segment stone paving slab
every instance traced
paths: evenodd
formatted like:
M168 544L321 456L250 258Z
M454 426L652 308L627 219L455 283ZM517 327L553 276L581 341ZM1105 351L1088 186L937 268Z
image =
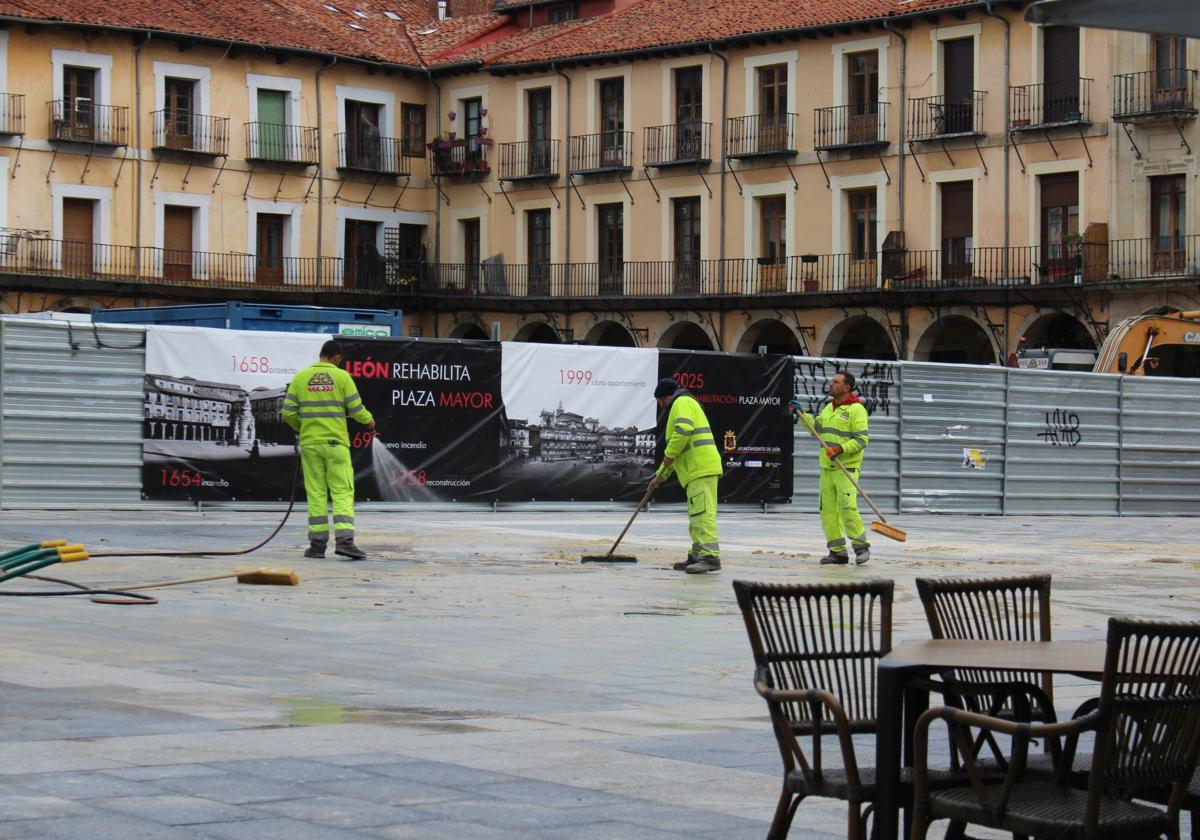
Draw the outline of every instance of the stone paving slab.
M0 838L12 838L349 838L762 838L777 798L781 767L764 706L752 689L750 652L729 583L735 578L817 582L888 576L896 581L896 640L928 635L912 580L918 576L1052 572L1055 637L1100 640L1110 614L1193 620L1200 616L1200 521L1175 518L901 516L896 523L910 532L908 543L875 542L872 562L862 569L818 567L823 544L815 517L790 511L721 513L723 573L683 576L668 569L686 546L683 512L656 508L643 514L622 546L642 562L621 568L579 563L579 555L606 549L628 512L510 511L425 512L416 507L402 512L360 511L359 541L372 558L358 564L302 559L304 527L298 516L275 542L251 558L98 558L60 573L96 587L214 574L245 564L295 568L303 582L296 588L238 586L229 580L160 590L158 606L105 607L77 597L0 600L5 642L0 652ZM204 511L7 513L0 516L0 547L60 535L94 548L234 548L258 542L279 514L208 508ZM846 837L843 805L814 799L801 806L791 836L821 840ZM1088 680L1057 680L1055 701L1064 715L1095 692ZM869 763L872 740L858 737L862 763Z

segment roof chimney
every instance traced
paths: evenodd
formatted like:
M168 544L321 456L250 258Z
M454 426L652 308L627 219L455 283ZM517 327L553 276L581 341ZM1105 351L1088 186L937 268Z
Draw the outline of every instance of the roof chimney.
M448 0L437 0L437 13L439 21L444 21L450 17L448 6Z

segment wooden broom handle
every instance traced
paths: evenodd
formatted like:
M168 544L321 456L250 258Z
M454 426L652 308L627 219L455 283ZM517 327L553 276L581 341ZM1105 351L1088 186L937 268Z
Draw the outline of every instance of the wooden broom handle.
M858 483L843 464L835 458L829 459L839 468L883 523L887 524L887 520L870 498L861 488ZM798 412L798 415L801 419L801 423L812 436L821 444L822 448L829 448L821 436L819 432L804 419L804 415Z
M605 556L608 557L612 556L621 541L631 526L634 520L651 496L655 488L651 485L647 490L638 504L626 525L617 538L613 545Z

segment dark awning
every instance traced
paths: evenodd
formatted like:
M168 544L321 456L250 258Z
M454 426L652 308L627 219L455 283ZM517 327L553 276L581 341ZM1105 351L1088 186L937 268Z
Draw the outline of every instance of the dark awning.
M1028 21L1036 23L1057 24L1194 37L1200 37L1200 13L1197 0L1101 0L1041 0L1028 8L1025 16Z

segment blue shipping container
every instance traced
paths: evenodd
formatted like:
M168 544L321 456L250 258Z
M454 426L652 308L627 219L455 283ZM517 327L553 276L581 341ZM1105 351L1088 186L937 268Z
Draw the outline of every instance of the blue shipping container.
M226 303L96 310L92 312L93 322L102 323L191 326L250 330L316 333L365 337L399 337L403 335L401 309L377 310L294 305L269 305L232 301Z

